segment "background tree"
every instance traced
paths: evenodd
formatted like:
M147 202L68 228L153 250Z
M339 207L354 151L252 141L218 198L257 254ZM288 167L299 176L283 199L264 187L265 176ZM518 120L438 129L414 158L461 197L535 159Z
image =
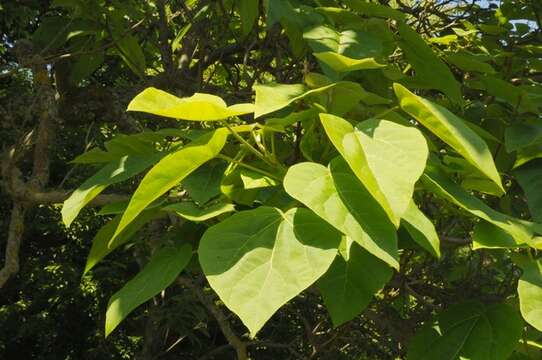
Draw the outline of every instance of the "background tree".
M1 219L4 261L0 273L0 357L67 359L73 358L210 359L214 358L423 359L538 359L541 355L542 266L539 253L542 230L541 194L542 6L536 1L420 1L304 0L144 1L23 0L0 2L0 105L2 150Z

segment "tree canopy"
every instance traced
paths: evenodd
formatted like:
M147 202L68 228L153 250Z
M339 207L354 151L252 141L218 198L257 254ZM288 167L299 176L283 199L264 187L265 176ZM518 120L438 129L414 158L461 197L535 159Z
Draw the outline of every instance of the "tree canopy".
M17 0L0 3L0 138L2 142L0 206L3 211L0 274L0 357L48 359L434 359L507 360L540 359L542 352L542 5L538 0L150 0Z

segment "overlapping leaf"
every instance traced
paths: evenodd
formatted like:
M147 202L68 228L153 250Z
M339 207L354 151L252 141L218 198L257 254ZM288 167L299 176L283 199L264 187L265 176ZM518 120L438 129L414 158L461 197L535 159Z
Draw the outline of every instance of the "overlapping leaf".
M412 200L402 217L402 224L417 243L423 248L436 257L440 257L440 240L433 224L418 207Z
M530 228L527 224L495 210L490 207L480 199L469 193L444 175L437 167L431 165L427 167L425 174L421 177L424 183L429 189L467 211L476 216L495 225L510 234L514 239L517 244L529 244L533 236L533 228Z
M400 38L398 42L406 57L410 65L414 68L416 73L415 80L427 86L441 91L448 96L448 98L457 104L462 104L463 100L460 85L444 62L437 56L419 34L412 29L404 22L400 22L398 27Z
M165 213L161 212L156 209L147 209L139 215L112 240L122 216L118 215L107 223L98 231L93 240L91 248L85 264L84 274L91 270L94 266L115 249L131 240L132 237L146 224L152 220L165 216Z
M143 171L150 166L157 160L156 156L145 157L135 156L124 156L107 164L94 175L88 179L65 200L61 211L64 224L68 227L79 213L81 209L110 185L124 181Z
M181 202L166 206L162 209L165 211L171 211L181 217L191 221L198 222L205 221L214 218L223 214L235 211L235 208L233 204L223 203L220 202L216 204L211 205L207 207L200 207L193 203L189 202Z
M380 203L394 224L398 226L400 218L407 208L411 200L415 183L421 175L425 166L428 154L427 144L423 135L416 128L404 126L388 121L375 119L362 122L355 129L350 123L343 119L329 114L320 114L321 121L328 136L335 147L347 162L356 175L375 199Z
M538 260L529 259L523 256L515 256L514 260L521 268L523 273L518 282L518 288L517 286L520 304L520 308L523 318L531 325L539 331L542 331L542 262L539 258Z
M209 228L202 237L198 251L201 266L211 286L228 308L238 315L254 336L276 311L284 304L312 284L326 272L335 257L340 240L341 234L313 213L305 209L292 209L285 213L275 208L261 207L256 209L240 212Z
M397 238L394 226L389 220L382 209L351 171L342 159L336 158L327 169L322 165L314 163L300 163L289 168L284 180L284 187L288 194L301 202L322 218L363 247L372 254L395 268L399 268L397 248Z
M468 162L478 169L501 189L503 194L505 191L491 154L487 145L475 132L464 123L464 121L442 106L415 95L400 84L394 84L395 93L399 100L401 108L413 117L432 132L465 158Z
M390 267L366 251L355 243L350 246L348 260L341 256L337 256L329 269L318 282L318 285L325 304L331 316L334 326L338 326L352 319L363 311L363 310L370 302L374 294L378 291L391 279L392 271Z
M175 186L182 180L200 166L213 158L220 153L226 142L228 135L228 130L221 128L207 134L205 134L187 146L168 155L161 159L145 176L134 193L126 210L122 216L114 236L115 237L149 205L155 200Z

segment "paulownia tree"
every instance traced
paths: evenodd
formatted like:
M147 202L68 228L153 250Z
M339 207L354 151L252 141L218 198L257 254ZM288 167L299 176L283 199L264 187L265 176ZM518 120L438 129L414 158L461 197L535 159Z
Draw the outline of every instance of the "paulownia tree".
M240 0L212 2L184 1L178 11L190 15L174 36L175 3L156 1L160 60L154 67L146 63L144 36L133 36L130 30L141 26L137 16L112 12L106 16L116 56L139 78L151 77L127 106L129 120L148 126L142 131L114 135L100 147L93 147L70 162L100 168L65 199L61 211L63 223L69 228L85 206L106 204L97 214L111 219L95 234L84 272L92 273L108 255L144 241L150 254L140 272L111 296L105 317L105 336L110 335L135 308L175 287L192 292L214 317L228 343L209 356L234 348L238 359L257 358L262 348L283 347L291 357L355 358L366 353L375 358L436 359L536 359L541 355L542 307L542 261L538 252L542 245L542 84L541 5L535 1L501 1L499 6L475 1L336 1ZM326 308L333 327L320 333L309 328L309 347L266 342L265 326L284 305L305 299L303 307ZM234 41L216 51L202 52L193 38L185 38L196 25L195 37L206 29L197 18L229 14L224 22ZM359 349L343 338L350 331L376 330L392 336L391 344L380 344L381 353ZM69 74L76 85L103 64L103 58L83 52ZM43 187L39 156L44 151L37 136L33 174L27 186ZM73 19L86 18L82 1L57 2ZM101 193L129 182L125 197ZM25 209L27 202L14 203L12 218ZM227 312L234 313L247 329L240 327ZM152 229L146 237L136 236L144 229ZM101 32L88 30L97 40ZM200 79L182 88L189 79ZM225 35L212 34L225 42Z

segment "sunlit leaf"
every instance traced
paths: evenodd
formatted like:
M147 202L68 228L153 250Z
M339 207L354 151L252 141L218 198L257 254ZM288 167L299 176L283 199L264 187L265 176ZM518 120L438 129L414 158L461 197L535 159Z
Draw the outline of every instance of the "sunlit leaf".
M162 195L178 184L187 176L203 164L217 156L224 146L228 136L228 130L221 128L202 136L185 147L166 156L159 161L145 176L141 181L131 198L128 207L122 217L114 236L115 237L150 204Z
M313 283L326 272L336 255L341 236L339 232L311 212L305 209L292 209L285 213L277 209L268 207L260 207L254 210L240 212L209 228L202 237L198 251L200 263L209 283L226 306L241 318L253 337L279 308Z
M414 94L400 84L394 84L395 93L399 100L401 108L413 117L465 158L467 161L477 168L486 176L499 186L503 194L505 191L491 154L487 145L473 130L466 125L464 121L445 108L439 105Z
M207 94L197 93L190 97L180 98L161 90L151 87L149 87L135 97L129 104L127 110L134 111L144 112L156 115L178 119L198 121L211 121L222 120L231 117L250 113L254 112L254 105L246 103L229 106L218 96Z

